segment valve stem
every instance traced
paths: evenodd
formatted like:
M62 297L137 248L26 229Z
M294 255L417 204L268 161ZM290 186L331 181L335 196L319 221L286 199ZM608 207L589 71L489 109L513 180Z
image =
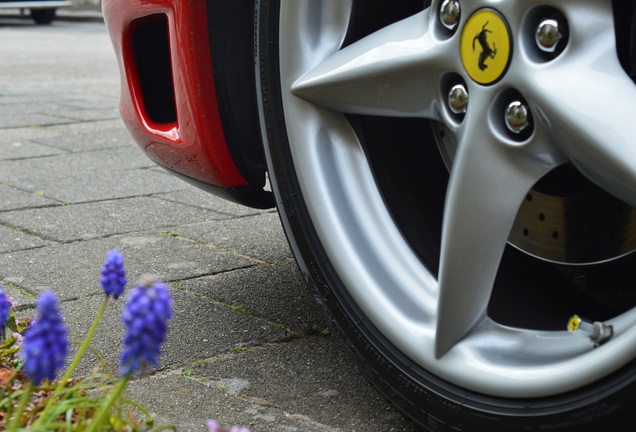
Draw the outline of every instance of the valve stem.
M598 321L593 322L574 314L569 320L567 326L569 332L576 335L586 336L593 342L595 346L600 346L609 340L613 335L613 327Z

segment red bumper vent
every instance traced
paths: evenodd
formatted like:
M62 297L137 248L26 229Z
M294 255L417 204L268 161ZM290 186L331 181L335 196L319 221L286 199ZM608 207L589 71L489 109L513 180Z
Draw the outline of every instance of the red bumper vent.
M168 124L177 122L177 116L170 50L168 19L165 14L154 14L134 22L132 26L131 39L135 65L141 94L141 99L148 117L151 121L157 124Z

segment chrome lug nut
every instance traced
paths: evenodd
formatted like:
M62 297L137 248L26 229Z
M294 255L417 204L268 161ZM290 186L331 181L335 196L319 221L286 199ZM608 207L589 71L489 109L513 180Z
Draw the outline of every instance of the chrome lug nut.
M440 20L443 26L452 31L456 28L460 20L461 13L460 4L458 0L444 0L441 5L440 10Z
M449 107L452 112L456 114L461 114L465 113L467 108L468 102L468 92L465 87L461 84L457 84L450 89L448 96L448 101Z
M530 125L528 109L522 102L518 101L514 101L509 104L506 110L505 117L505 123L509 130L516 134L520 133Z
M559 28L559 25L557 21L553 19L546 19L541 22L537 28L535 35L535 40L540 50L550 53L554 52L558 43L563 37L563 35Z

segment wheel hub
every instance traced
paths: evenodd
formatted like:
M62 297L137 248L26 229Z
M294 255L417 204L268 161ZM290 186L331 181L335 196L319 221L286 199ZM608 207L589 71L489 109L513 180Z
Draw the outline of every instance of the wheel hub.
M565 264L591 264L617 259L636 250L636 209L616 198L586 179L575 169L568 164L549 174L535 185L520 207L509 237L509 243L532 256L548 261ZM461 27L447 27L446 22L450 17L449 10L454 11L453 17L459 17L459 2L449 1L443 3L440 12L441 23L452 32L459 31L461 36L459 52L464 69L470 79L481 86L493 86L505 76L513 55L512 35L506 19L499 11L489 8L482 8L473 13ZM513 97L501 114L510 137L520 143L529 138L533 129L530 108L525 101ZM565 38L561 28L567 28L566 24L554 19L540 19L537 23L533 41L541 52L556 53L557 44L560 52L564 48L560 45ZM445 164L450 170L456 150L455 138L449 127L440 122L434 125L436 139ZM462 116L470 109L468 105L470 86L462 81L452 86L447 98L448 109L454 114ZM454 117L460 122L463 117ZM481 109L473 105L471 109ZM485 121L483 127L489 127Z

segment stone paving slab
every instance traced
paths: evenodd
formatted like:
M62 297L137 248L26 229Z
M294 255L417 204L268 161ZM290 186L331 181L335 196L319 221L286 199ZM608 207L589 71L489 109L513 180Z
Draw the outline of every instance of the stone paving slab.
M215 250L202 245L198 245L158 232L149 231L97 240L58 244L36 249L0 254L0 278L35 295L51 288L61 299L72 299L100 293L99 274L107 251L116 248L124 255L129 281L135 284L144 274L152 274L164 281L169 282L209 275L252 266L258 263L232 253Z
M101 12L101 8L99 5L77 4L70 7L61 8L56 11L56 17L54 22L64 21L83 22L96 22L103 23L103 16ZM32 20L28 14L22 15L19 9L6 8L0 11L0 16L28 21Z
M50 100L49 94L59 95L57 99L98 99L102 97L118 98L119 76L116 58L109 40L104 38L105 26L88 23L77 23L55 22L49 26L38 26L28 22L14 22L0 26L0 36L3 42L0 52L3 58L2 67L3 76L11 77L11 81L3 81L9 89L3 89L1 94L34 94L38 91L45 97L44 101ZM68 32L80 32L81 36L72 41L68 41ZM28 44L24 41L34 41Z
M20 180L29 179L35 177L50 176L57 173L48 169L43 161L46 158L38 157L35 158L28 158L9 160L0 160L0 183L4 183L15 180Z
M291 260L269 265L252 267L230 272L226 272L215 275L180 281L180 286L189 291L223 303L239 307L256 316L265 318L281 324L295 332L307 335L316 334L324 334L326 330L326 325L314 301L309 295L297 269L295 261Z
M251 348L239 353L232 353L207 361L199 361L179 371L158 375L152 380L138 380L129 387L126 396L144 405L160 424L177 424L187 430L203 432L206 419L211 416L223 424L236 424L248 426L252 432L265 431L304 431L308 432L343 431L414 431L413 427L384 403L373 389L361 381L353 366L333 342L325 338L314 338L306 344L296 341L285 344L285 358L277 358L278 346L269 345ZM182 401L181 410L169 417L165 413L177 400ZM341 377L331 373L330 364L352 372ZM307 344L312 349L312 361L305 362ZM304 389L302 395L295 392L296 381ZM284 371L268 369L276 363ZM315 412L323 413L316 420Z
M12 252L44 246L50 243L37 237L0 225L0 253Z
M172 319L168 322L169 330L166 341L162 347L159 368L148 370L153 373L157 371L172 369L184 365L197 364L206 359L256 346L272 343L283 343L290 338L289 333L273 324L258 318L241 313L220 303L205 299L172 287L170 291L174 303ZM121 318L125 297L116 301L110 300L104 317L91 344L104 360L111 373L116 376L119 372L124 329ZM103 300L103 294L60 303L61 309L69 329L69 339L77 341L83 340ZM96 357L91 354L86 354L75 375L79 376L87 374L100 365ZM67 360L69 364L77 348L77 344L70 348L71 354ZM141 379L141 373L135 376Z
M16 141L12 142L5 142L0 145L0 160L23 159L27 157L38 157L59 155L63 153L61 150L33 142L25 141Z
M117 120L105 119L88 122L79 122L41 128L42 130L53 133L71 140L82 135L93 135L94 139L98 140L103 139L122 139L118 146L130 146L137 147L133 143L133 139L125 128L122 120L118 118ZM93 99L87 100L87 105L86 109L91 109L91 104L94 103L101 107L102 103L114 108L118 106L118 101L115 97L102 100L98 98L97 102Z
M42 136L34 138L33 141L40 143L52 148L74 152L80 152L109 149L121 147L127 148L131 148L132 139L126 129L122 127L122 123L118 122L114 126L82 133L78 133L75 129L66 127L71 125L66 125L47 128L51 133L55 133L55 135Z
M53 135L54 133L50 127L35 127L33 128L6 128L2 129L2 133L0 135L0 146L2 146L4 151L6 151L5 147L11 144L20 143L31 140L35 141L36 138L44 138ZM34 156L29 154L28 157L32 157ZM4 97L0 96L0 100Z
M33 127L40 125L51 125L68 123L74 119L71 117L67 117L51 114L53 113L44 113L40 110L25 109L17 110L12 106L10 110L6 109L4 110L9 112L1 117L0 118L0 128Z
M79 173L84 173L98 171L102 171L113 173L117 171L153 167L156 165L151 161L140 151L136 148L131 146L126 147L74 153L48 157L37 158L38 163L43 170L64 175L75 175ZM117 175L116 174L111 174L114 179Z
M136 197L164 193L168 191L180 191L182 195L188 189L184 182L176 181L170 174L144 169L118 171L114 174L106 170L99 170L84 172L79 175L62 175L58 174L48 177L42 177L17 181L9 183L45 197L64 203L71 204L84 203L94 201ZM77 185L87 185L84 187L77 187Z
M250 427L251 432L271 431L290 432L331 432L333 428L314 422L311 418L290 413L259 401L247 400L236 395L225 392L223 388L200 380L195 377L184 377L182 371L175 371L168 374L164 374L145 380L141 379L130 384L125 394L128 398L142 404L151 414L158 425L178 425L180 430L205 432L205 421L210 418L216 419L223 425L237 424ZM179 410L173 413L175 403L179 404Z
M2 198L0 201L0 211L4 211L24 209L61 205L61 203L45 197L36 190L28 191L17 189L4 184L0 184L0 195Z
M117 109L112 107L87 110L84 108L57 104L55 107L56 116L66 119L84 121L88 121L108 119L117 119L120 117Z
M195 376L204 378L247 400L262 401L285 412L305 417L336 430L384 431L395 430L411 431L412 426L392 410L387 408L384 402L364 380L332 338L313 337L305 339L297 339L285 344L274 346L268 345L247 350L238 354L198 363L192 366ZM355 416L350 412L355 406ZM341 371L334 375L333 370Z
M202 210L149 197L138 197L104 201L42 209L32 209L0 213L0 222L12 225L39 235L44 238L62 242L91 239L142 230L148 227L153 227L159 229L166 229L181 224L193 223L203 220L215 220L223 217L211 211ZM82 220L82 225L76 222Z
M205 222L179 227L178 233L183 236L218 247L235 251L249 256L253 256L268 262L288 259L292 257L277 213L266 213L258 215L211 222ZM257 225L259 229L253 229Z
M18 316L33 316L35 312L33 308L37 299L31 294L4 282L3 285L3 289L9 297L11 301L17 304L17 310Z
M93 101L77 98L68 98L67 96L53 93L47 98L38 97L30 94L5 94L0 100L0 106L3 110L3 115L0 119L0 128L35 127L44 127L53 125L73 123L79 121L88 121L97 120L102 121L108 119L114 120L119 118L118 110L112 99ZM32 103L36 97L38 103Z
M196 206L200 208L212 210L235 217L255 215L263 213L272 213L276 211L272 209L261 210L243 206L213 195L207 192L193 188L189 188L188 193L176 192L171 192L160 195L161 198L179 203ZM166 172L162 169L153 169L159 171Z

